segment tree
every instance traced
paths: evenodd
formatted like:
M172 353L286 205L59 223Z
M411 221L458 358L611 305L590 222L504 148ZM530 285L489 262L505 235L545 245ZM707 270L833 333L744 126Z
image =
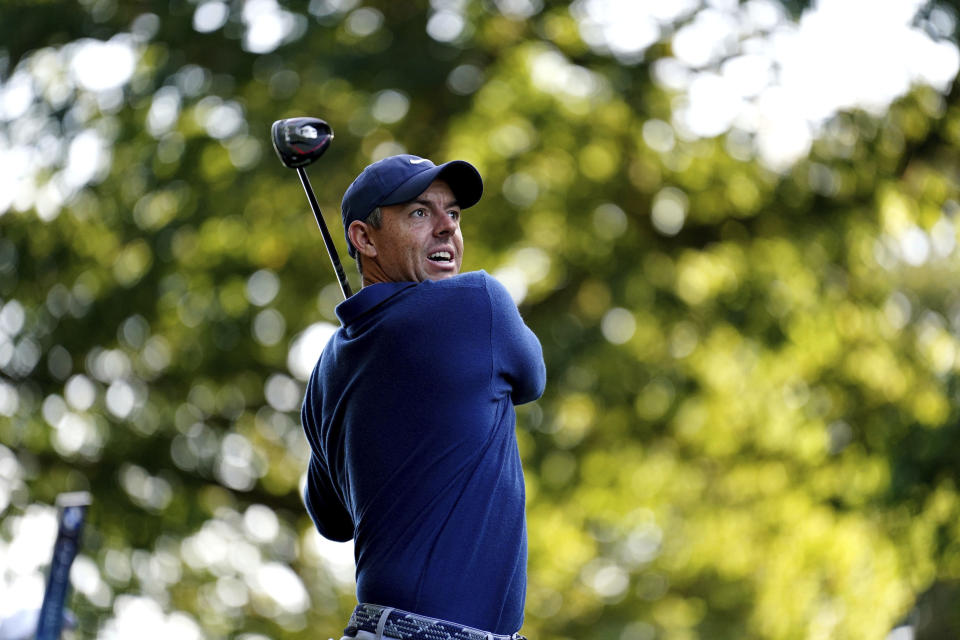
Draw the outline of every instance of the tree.
M550 375L547 396L520 411L520 438L528 479L530 566L526 635L544 638L883 637L929 586L958 577L957 412L956 179L957 95L919 86L880 116L854 110L835 115L806 158L781 171L768 169L730 133L701 139L676 131L676 92L656 80L657 62L671 57L669 36L627 60L589 46L577 22L584 3L543 2L436 4L325 2L52 3L5 7L0 22L7 59L2 106L7 171L22 180L0 197L0 414L0 501L4 540L61 490L90 489L95 500L74 598L82 637L121 632L126 611L158 620L158 627L200 637L310 637L341 627L354 603L351 586L306 517L297 488L307 452L297 419L304 370L340 295L298 185L268 149L269 124L282 116L319 115L331 122L337 139L311 173L331 229L342 190L370 159L404 149L439 159L468 158L485 176L485 198L465 219L466 268L487 268L508 285L543 343Z

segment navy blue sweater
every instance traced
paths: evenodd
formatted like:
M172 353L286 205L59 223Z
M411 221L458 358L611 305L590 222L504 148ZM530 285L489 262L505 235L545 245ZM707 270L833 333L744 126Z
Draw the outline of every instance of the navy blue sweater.
M309 382L302 410L302 422L312 450L305 493L306 506L321 535L340 542L355 538L358 601L394 607L502 634L515 633L522 625L526 583L525 484L516 442L514 405L536 400L543 391L546 376L541 347L502 285L482 270L435 282L382 283L366 287L336 308L342 325L327 343Z

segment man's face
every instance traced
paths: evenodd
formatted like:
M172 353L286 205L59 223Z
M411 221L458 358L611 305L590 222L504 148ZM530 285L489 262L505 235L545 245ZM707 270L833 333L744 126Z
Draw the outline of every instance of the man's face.
M436 280L447 278L458 274L462 263L463 243L460 227L461 210L449 185L441 180L436 180L412 202L381 207L382 220L380 229L367 228L377 252L376 260L385 279L393 282Z

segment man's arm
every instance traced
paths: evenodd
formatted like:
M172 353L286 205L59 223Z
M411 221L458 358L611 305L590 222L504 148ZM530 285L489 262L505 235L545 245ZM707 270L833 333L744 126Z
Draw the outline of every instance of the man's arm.
M523 321L518 309L504 286L492 277L487 277L487 289L492 309L492 335L496 372L510 384L512 401L516 405L536 400L543 392L546 381L546 370L541 346L536 336Z
M334 541L344 542L354 538L354 528L351 516L344 506L330 483L328 474L315 454L311 454L304 494L304 501L308 512L322 536Z
M321 401L320 387L316 379L318 370L314 370L308 385L301 411L301 420L304 431L311 448L311 454L307 472L303 499L308 512L320 533L328 539L343 542L353 538L354 530L352 519L333 481L325 460L321 454L323 450L320 435L319 409Z

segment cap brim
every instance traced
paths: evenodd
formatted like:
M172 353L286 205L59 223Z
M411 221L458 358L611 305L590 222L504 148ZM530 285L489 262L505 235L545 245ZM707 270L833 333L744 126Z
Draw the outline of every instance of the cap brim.
M456 160L433 167L414 176L402 184L382 202L380 206L386 206L406 203L414 200L422 193L437 179L442 179L449 185L460 208L465 209L474 205L479 201L482 195L483 187L482 179L477 169L467 162Z

